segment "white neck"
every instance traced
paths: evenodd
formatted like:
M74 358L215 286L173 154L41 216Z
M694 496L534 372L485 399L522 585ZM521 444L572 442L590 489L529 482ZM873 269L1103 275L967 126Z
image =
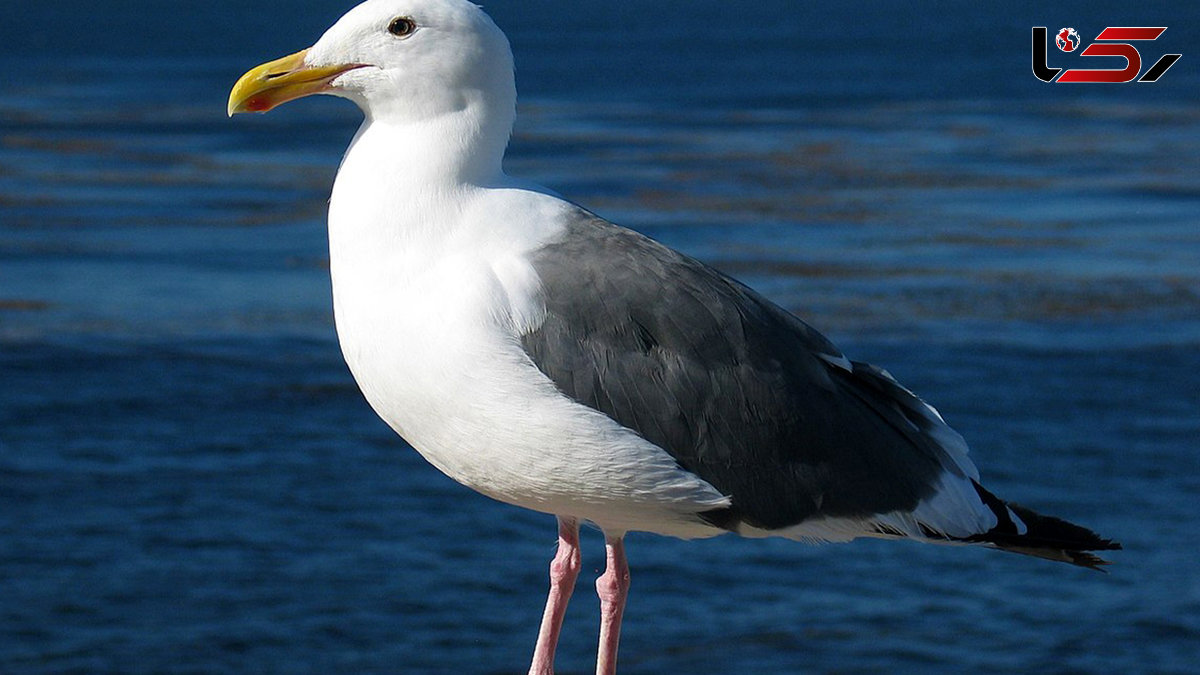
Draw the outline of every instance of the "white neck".
M375 174L388 173L406 182L431 188L462 183L484 185L500 174L502 161L515 115L511 106L498 110L478 98L454 110L409 120L390 116L379 117L367 112L365 121L344 156L341 172L360 163L369 165Z
M331 236L344 235L359 237L367 233L355 232L364 223L385 224L396 231L370 234L405 239L431 234L429 228L446 228L455 214L439 213L445 206L461 203L462 192L498 185L504 181L501 165L513 115L490 115L480 106L469 106L464 109L413 122L396 123L367 117L343 158L333 189L330 208Z

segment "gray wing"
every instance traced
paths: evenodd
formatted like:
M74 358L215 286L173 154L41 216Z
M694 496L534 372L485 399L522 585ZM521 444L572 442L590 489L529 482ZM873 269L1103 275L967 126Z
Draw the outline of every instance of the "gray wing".
M857 518L912 508L934 492L939 475L948 470L962 473L961 464L935 438L941 418L877 367L847 361L829 341L805 323L729 277L634 232L616 226L582 210L561 239L534 251L531 261L542 282L547 315L541 326L523 336L522 343L531 359L566 395L607 415L669 452L680 465L731 497L732 507L701 515L714 524L732 529L740 522L764 529L782 528L818 516Z

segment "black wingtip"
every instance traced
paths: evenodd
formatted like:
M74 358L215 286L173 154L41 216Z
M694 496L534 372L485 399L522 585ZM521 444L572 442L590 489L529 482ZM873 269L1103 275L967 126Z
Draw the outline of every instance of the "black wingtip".
M1089 551L1122 550L1121 544L1105 538L1086 528L1052 516L1045 516L1022 506L1004 502L975 482L975 487L982 500L997 516L999 524L988 532L973 536L971 540L989 544L997 549L1075 565L1103 572L1103 567L1112 563ZM1025 527L1019 528L1010 515L1010 511Z
M1058 548L1052 548L1021 546L1004 543L988 542L997 550L1035 557L1058 562L1063 562L1101 572L1108 573L1104 567L1113 563L1087 551ZM1110 542L1111 545L1102 550L1121 550L1121 545Z

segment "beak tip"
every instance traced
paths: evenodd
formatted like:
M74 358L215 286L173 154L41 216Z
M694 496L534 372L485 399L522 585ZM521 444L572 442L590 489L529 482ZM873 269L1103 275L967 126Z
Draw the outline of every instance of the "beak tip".
M265 113L280 104L298 97L322 92L330 79L344 71L344 67L312 69L304 64L308 49L296 53L258 66L247 72L238 79L230 93L226 111L228 116L248 112Z
M275 107L277 102L269 96L265 96L261 94L255 94L244 98L237 96L236 92L227 105L227 114L230 118L237 114L246 113L264 113L269 111Z

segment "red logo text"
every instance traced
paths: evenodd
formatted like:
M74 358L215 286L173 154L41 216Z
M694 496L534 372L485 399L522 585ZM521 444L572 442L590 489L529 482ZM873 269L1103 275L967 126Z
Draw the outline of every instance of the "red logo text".
M1035 76L1044 82L1067 83L1104 83L1155 82L1180 58L1182 54L1163 54L1142 75L1142 57L1134 42L1148 42L1156 40L1166 31L1167 27L1107 27L1096 37L1094 42L1078 53L1079 57L1122 57L1125 61L1125 68L1074 68L1066 69L1047 66L1048 46L1048 32L1046 26L1032 28L1032 69ZM1074 28L1062 28L1055 35L1056 46L1063 52L1076 52L1081 40Z

